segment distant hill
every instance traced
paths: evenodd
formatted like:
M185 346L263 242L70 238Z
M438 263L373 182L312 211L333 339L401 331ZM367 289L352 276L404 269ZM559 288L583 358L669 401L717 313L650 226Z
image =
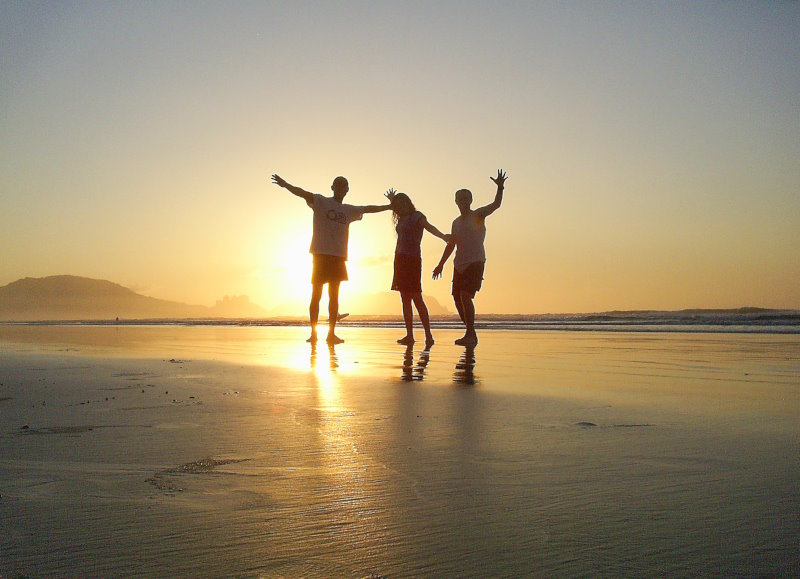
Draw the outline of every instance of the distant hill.
M353 304L349 304L345 309L355 315L385 315L389 314L401 316L402 314L400 294L395 291L388 291L378 293L368 294ZM452 313L433 296L424 294L424 300L429 311L429 314L433 316L446 315ZM417 316L416 308L413 315Z
M66 275L41 278L25 278L0 287L0 321L83 320L137 319L244 317L263 317L267 312L252 302L246 296L226 297L213 307L186 304L144 296L113 282Z

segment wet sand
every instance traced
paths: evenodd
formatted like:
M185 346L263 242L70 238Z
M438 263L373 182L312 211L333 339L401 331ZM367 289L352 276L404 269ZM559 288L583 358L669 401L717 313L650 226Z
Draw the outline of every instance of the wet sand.
M33 576L406 577L736 575L798 576L800 555L800 336L486 331L474 353L452 345L456 332L440 330L431 352L395 345L399 330L342 328L343 346L310 348L303 328L0 326L0 577Z

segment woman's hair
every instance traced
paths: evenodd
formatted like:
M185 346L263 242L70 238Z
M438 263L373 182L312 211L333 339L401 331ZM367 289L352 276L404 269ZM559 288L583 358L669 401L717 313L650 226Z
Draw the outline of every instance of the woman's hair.
M403 193L396 193L392 202L392 219L395 226L396 227L398 223L400 216L397 210L400 203L407 203L411 210L412 214L416 209L413 203L407 194Z

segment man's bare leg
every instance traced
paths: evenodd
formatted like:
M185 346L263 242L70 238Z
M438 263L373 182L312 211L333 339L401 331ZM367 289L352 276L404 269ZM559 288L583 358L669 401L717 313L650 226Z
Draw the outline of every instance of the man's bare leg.
M406 336L396 341L400 344L409 345L414 343L413 330L412 294L405 292L401 292L402 309L406 331Z
M329 292L329 330L327 338L327 342L330 344L337 344L342 343L345 341L335 335L335 328L338 316L338 304L339 288L340 282L336 281L337 282L329 282L328 286Z
M316 326L318 321L319 311L319 304L323 289L323 284L315 284L312 285L312 295L309 307L309 314L311 329L311 335L307 342L314 343L317 341L317 335Z
M465 323L465 318L464 309L460 298L460 294L458 295L453 295L454 304L461 320Z
M463 291L459 295L463 312L462 320L464 321L466 328L465 336L455 341L456 345L471 346L477 345L478 341L474 326L475 314L475 310L473 301L474 295Z

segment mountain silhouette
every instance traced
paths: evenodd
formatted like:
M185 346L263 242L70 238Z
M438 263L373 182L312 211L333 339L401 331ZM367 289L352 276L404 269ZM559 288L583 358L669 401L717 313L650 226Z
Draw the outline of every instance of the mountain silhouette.
M144 296L114 282L67 275L60 275L41 278L23 278L0 288L0 321L80 320L145 319L183 318L252 317L263 317L267 312L244 296L226 297L213 307L187 304Z

